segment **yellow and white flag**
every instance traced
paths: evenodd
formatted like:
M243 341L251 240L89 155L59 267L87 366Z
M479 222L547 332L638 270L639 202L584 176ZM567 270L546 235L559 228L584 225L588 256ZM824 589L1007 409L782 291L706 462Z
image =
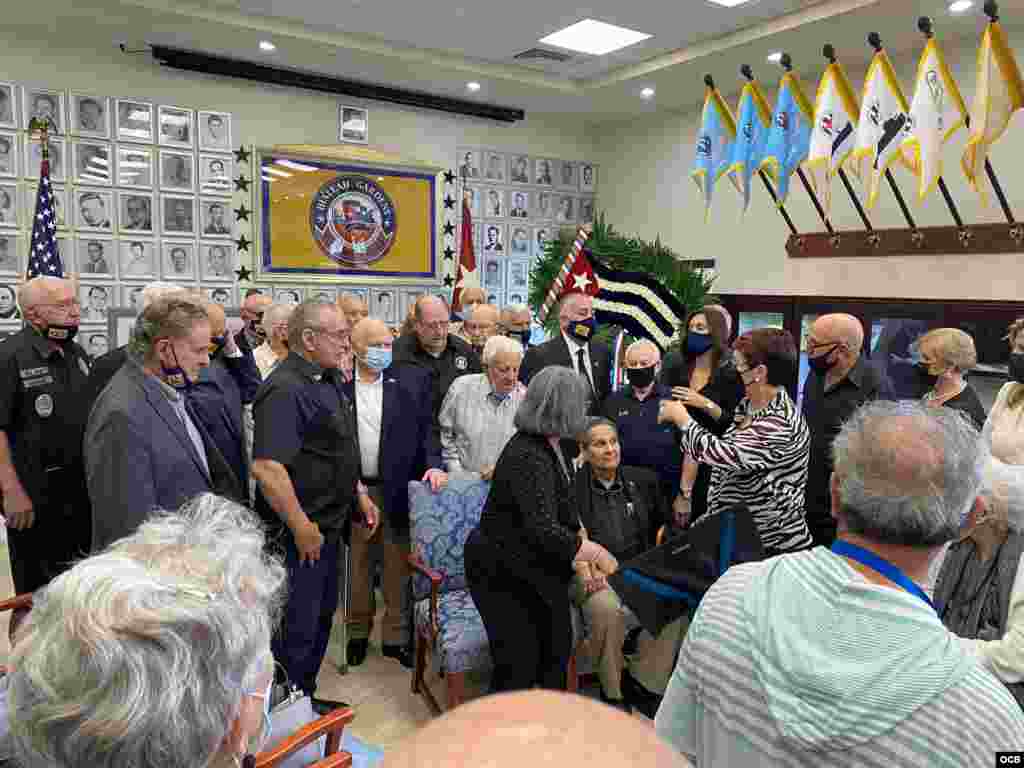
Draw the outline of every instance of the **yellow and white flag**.
M941 151L944 143L966 122L967 110L957 85L944 60L941 50L933 38L928 41L920 58L910 110L911 133L904 143L910 160L919 176L919 198L923 199L934 190L942 171Z
M970 113L970 134L961 162L962 168L969 182L987 202L986 187L978 181L984 166L989 147L997 141L1005 131L1013 112L1024 106L1024 84L1014 55L1007 43L1004 32L998 22L990 22L986 28L977 57L976 87Z
M874 55L864 83L857 132L856 147L850 162L865 182L868 193L867 207L871 209L877 200L881 179L892 162L901 158L911 167L902 154L902 145L909 128L909 107L900 88L894 71L886 53L883 49ZM870 162L865 176L864 160Z
M853 89L840 64L832 63L827 66L819 82L815 100L814 119L808 154L804 166L817 192L821 194L821 201L826 212L830 211L831 195L831 180L853 151L859 109Z

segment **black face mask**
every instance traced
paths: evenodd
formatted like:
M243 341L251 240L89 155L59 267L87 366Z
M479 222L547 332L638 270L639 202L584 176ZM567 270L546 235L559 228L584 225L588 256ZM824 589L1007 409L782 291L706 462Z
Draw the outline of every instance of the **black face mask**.
M833 345L825 354L812 358L808 358L807 362L811 370L817 374L822 375L835 366L837 361L828 362L828 358L837 347L839 345Z
M1009 375L1012 380L1019 383L1024 383L1024 353L1012 353L1009 358Z
M649 386L653 383L655 376L655 366L649 366L644 368L630 368L626 369L627 378L631 386L638 389L643 389Z
M45 332L46 338L60 344L66 344L71 342L77 334L79 329L77 325L50 323Z
M930 374L928 370L929 366L922 363L917 363L914 367L917 378L923 394L933 389L938 379L938 375Z

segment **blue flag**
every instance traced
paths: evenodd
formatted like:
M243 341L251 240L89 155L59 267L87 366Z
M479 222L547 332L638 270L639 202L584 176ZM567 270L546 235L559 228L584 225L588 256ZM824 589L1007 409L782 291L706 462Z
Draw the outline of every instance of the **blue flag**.
M761 166L772 178L776 185L779 205L784 204L787 198L791 176L808 155L813 123L813 109L803 93L798 80L789 72L781 78L776 104L768 134Z
M751 80L744 87L740 97L737 118L737 132L727 172L733 177L744 199L744 211L749 207L752 175L760 166L771 118L770 109L756 82Z
M736 128L734 118L717 89L708 87L706 93L701 125L696 142L694 168L691 175L701 192L705 202L705 220L710 208L715 182L725 169L731 154L731 147L736 135Z

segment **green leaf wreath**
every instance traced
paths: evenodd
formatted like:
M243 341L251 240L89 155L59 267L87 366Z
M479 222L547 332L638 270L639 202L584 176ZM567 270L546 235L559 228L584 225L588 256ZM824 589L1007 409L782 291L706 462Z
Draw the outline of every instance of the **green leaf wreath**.
M663 245L657 237L653 243L634 237L627 237L616 232L601 213L596 218L586 248L602 263L611 268L645 273L655 277L691 311L708 304L709 292L714 278L682 261L676 253ZM549 240L542 257L536 260L530 271L529 304L535 312L539 311L574 242L576 230L564 228L559 231L558 238ZM549 333L557 333L558 325L557 318L553 312L546 317L545 328Z

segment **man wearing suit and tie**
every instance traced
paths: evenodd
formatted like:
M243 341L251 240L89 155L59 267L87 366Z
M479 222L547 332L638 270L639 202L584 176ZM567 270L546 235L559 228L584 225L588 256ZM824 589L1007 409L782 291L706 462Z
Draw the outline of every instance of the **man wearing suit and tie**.
M84 441L87 484L93 511L93 550L100 549L133 531L155 509L172 510L199 493L212 492L239 500L245 499L243 488L188 402L186 394L209 363L211 324L202 305L184 296L173 295L150 304L136 320L129 357L97 399L90 416Z
M553 339L527 350L520 369L520 380L527 385L535 374L547 366L554 365L569 367L586 378L592 393L590 411L593 416L599 413L601 403L610 392L610 350L604 343L592 341L597 328L593 310L593 298L585 293L572 292L566 294L560 299L557 309L561 333ZM562 448L574 456L578 453L578 447L574 447L575 441L565 441Z
M382 589L385 605L382 630L383 654L411 668L410 629L407 557L410 551L407 483L416 480L428 481L437 492L448 480L443 468L439 441L432 427L432 379L427 369L407 365L391 367L393 335L382 321L370 318L358 322L352 333L354 379L343 386L355 406L362 481L380 512L381 525L375 530L353 527L351 546L351 598L348 617L348 664L356 666L364 662L375 614L373 576L377 562L382 564Z

